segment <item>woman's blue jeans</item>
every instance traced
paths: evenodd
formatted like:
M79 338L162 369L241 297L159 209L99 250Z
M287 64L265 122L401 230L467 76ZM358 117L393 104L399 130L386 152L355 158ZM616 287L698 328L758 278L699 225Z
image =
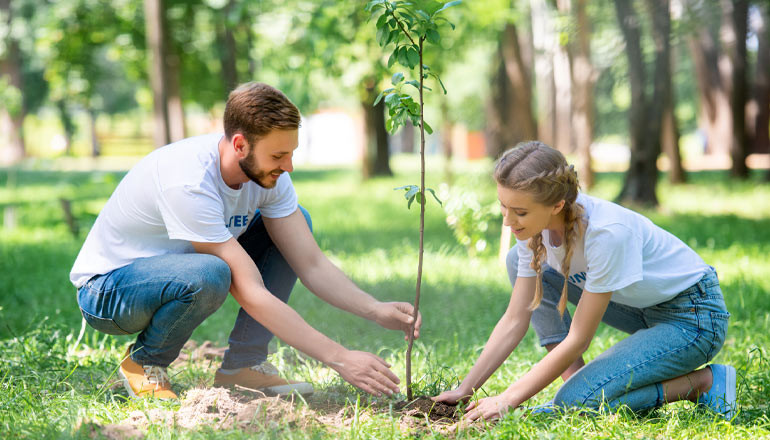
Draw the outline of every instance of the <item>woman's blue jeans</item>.
M124 335L138 333L131 359L141 364L167 366L175 359L195 328L219 308L226 298L230 288L231 274L229 266L222 260L212 255L191 253L187 254L172 254L138 259L131 264L92 278L78 290L78 302L84 317L90 326L104 333ZM237 239L257 265L267 290L286 303L298 278L267 234L262 216L257 212L248 229ZM229 369L247 367L263 362L267 356L269 343L274 335L252 318L241 307L230 336L222 367ZM300 208L311 230L311 220L307 210Z
M724 343L729 315L727 311L716 273L712 268L694 285L667 302L644 308L637 308L610 302L601 321L630 335L593 359L568 379L556 393L553 404L564 407L598 408L604 403L613 408L625 404L635 412L661 406L665 403L662 382L690 373L713 358L719 351ZM561 317L557 308L565 278L554 269L544 265L543 276L543 299L540 306L532 312L531 322L542 346L557 344L567 337L571 321L568 310ZM511 285L515 283L518 264L517 249L515 245L508 255L507 266ZM570 283L568 289L568 301L577 304L583 291L579 287Z

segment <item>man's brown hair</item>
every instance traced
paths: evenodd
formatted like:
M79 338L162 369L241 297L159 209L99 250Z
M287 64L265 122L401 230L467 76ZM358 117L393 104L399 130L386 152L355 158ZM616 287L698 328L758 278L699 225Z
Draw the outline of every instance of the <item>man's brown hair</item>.
M252 144L273 130L295 130L299 128L301 118L298 108L279 90L269 85L258 82L250 82L241 85L229 94L224 114L224 128L226 139L231 140L233 135L240 132L250 144Z

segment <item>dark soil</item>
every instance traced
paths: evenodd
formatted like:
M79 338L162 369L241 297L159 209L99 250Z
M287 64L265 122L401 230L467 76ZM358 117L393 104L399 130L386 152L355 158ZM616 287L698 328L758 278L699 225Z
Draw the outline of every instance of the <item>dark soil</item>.
M410 402L403 402L403 406L398 407L403 413L414 417L423 418L427 415L430 420L435 421L455 421L460 418L460 414L456 405L451 405L441 402L435 402L429 398L424 396L420 396Z

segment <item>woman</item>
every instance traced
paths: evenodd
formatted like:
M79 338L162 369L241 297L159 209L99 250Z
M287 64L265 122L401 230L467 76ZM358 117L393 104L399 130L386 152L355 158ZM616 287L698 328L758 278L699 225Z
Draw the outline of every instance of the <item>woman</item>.
M561 153L540 142L526 142L506 152L497 163L494 174L505 226L510 227L518 242L508 255L507 266L513 290L508 309L495 327L481 355L458 388L441 394L433 400L452 403L471 397L512 352L527 332L530 321L548 354L501 394L473 401L467 408L466 419L495 418L529 399L561 375L565 381L553 400L554 407L598 408L603 402L612 407L624 404L635 410L645 410L683 399L704 403L730 418L735 409L735 368L721 364L697 369L718 354L725 337L729 317L714 269L708 265L688 246L641 215L613 203L579 193L577 174ZM631 334L585 365L581 356L589 346L600 321ZM567 300L577 305L573 318L565 309Z

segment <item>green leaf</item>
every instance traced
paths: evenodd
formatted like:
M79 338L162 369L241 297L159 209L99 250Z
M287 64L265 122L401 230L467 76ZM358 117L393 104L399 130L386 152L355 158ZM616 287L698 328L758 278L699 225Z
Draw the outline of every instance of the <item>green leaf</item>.
M384 13L379 17L379 18L376 23L376 27L377 29L382 28L385 24L388 18L388 15Z
M419 191L419 187L415 185L412 185L410 189L407 191L406 192L404 196L407 200L414 197L415 194Z
M441 200L436 196L435 191L431 188L426 188L426 191L428 191L432 194L434 198L440 205L441 206L443 206L443 204Z
M392 118L388 118L385 123L386 129L387 131L392 133L393 129L393 120Z
M433 133L433 129L431 127L427 122L423 121L424 128L425 130L428 134L432 134Z
M385 96L385 103L390 107L392 107L396 105L398 101L398 94L396 93L390 93Z
M391 82L394 86L401 82L404 78L404 74L400 72L394 73L391 79Z
M407 51L407 47L405 46L401 46L398 51L398 56L397 54L399 64L400 64L405 67L409 67L408 62L407 56L406 55Z
M439 13L448 8L459 4L463 2L460 0L455 0L446 3L439 9L433 13L433 17Z
M427 40L431 43L436 45L440 44L440 36L436 29L428 29L426 33Z
M394 52L392 52L388 59L387 64L388 69L390 69L396 61L398 50L397 48Z
M446 96L447 93L447 89L445 87L438 74L432 73L430 74L437 79L439 83L442 88L443 92Z
M376 39L379 45L383 47L387 45L387 40L389 35L389 31L387 28L383 27L382 28L378 28L376 35Z
M431 18L427 13L422 10L418 10L416 11L415 11L417 15L425 21L429 22L431 19Z
M412 187L417 185L405 185L403 186L399 186L401 187L394 188L394 190L398 190L411 188Z
M378 95L373 104L373 106L377 106L377 105L385 94L384 90L383 92L382 92Z
M410 209L412 204L415 199L415 197L413 197L408 200L408 209Z
M417 192L419 193L416 193L415 198L416 198L418 203L422 205L423 203L424 205L424 198L422 193L421 192Z
M406 55L408 60L409 68L413 68L419 64L420 59L418 50L411 46L407 48L407 52Z

